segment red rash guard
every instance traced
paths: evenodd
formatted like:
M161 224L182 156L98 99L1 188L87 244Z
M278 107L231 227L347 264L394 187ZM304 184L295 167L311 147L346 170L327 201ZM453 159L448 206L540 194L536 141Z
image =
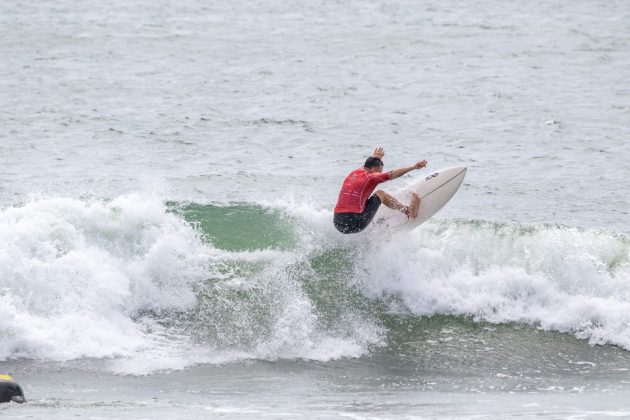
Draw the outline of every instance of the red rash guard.
M351 172L346 178L343 183L336 206L334 210L335 213L363 213L367 200L376 188L377 185L391 179L390 172L369 173L362 167Z

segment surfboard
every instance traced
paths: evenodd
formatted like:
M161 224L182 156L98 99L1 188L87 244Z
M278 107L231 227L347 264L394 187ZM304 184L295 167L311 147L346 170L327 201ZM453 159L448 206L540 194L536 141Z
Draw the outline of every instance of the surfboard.
M399 211L393 210L381 205L375 217L373 225L375 229L396 231L405 230L412 230L430 218L442 208L450 200L460 187L466 174L467 167L451 167L436 171L432 171L417 181L399 191L389 192L404 204L409 204L413 192L417 193L421 199L417 218L410 219Z

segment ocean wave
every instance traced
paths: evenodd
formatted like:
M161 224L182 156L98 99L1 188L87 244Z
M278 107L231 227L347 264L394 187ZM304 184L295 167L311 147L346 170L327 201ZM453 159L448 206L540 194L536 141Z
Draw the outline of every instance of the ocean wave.
M106 201L69 198L44 198L0 210L0 314L4 321L0 329L0 360L23 358L65 361L86 358L112 359L111 369L123 373L141 374L164 369L176 369L203 362L215 363L252 358L270 359L297 358L324 360L341 357L355 357L365 353L367 346L380 340L379 331L361 317L353 315L352 309L340 311L333 326L323 324L309 296L290 269L303 257L288 226L283 226L278 214L253 206L219 207L192 205L166 204L154 197L128 195ZM281 228L289 233L278 238Z
M87 358L108 359L110 369L120 373L143 374L166 369L181 369L196 363L222 363L246 359L292 359L327 360L368 355L373 348L387 346L389 334L398 327L391 317L418 322L445 315L492 323L522 323L553 331L567 332L595 344L614 344L630 350L630 250L628 238L610 231L562 226L502 224L472 220L430 221L414 231L387 237L374 234L340 236L331 226L331 214L300 203L209 205L198 203L166 203L157 197L129 195L107 200L64 198L44 198L0 210L0 315L5 320L0 328L0 360L23 358L66 361Z
M595 344L615 344L630 350L630 243L625 236L602 230L547 225L531 226L512 225L478 221L434 221L405 236L374 243L367 247L360 262L365 274L366 293L374 298L396 296L399 312L424 316L442 314L472 317L477 320L495 323L527 323L548 330L572 333Z

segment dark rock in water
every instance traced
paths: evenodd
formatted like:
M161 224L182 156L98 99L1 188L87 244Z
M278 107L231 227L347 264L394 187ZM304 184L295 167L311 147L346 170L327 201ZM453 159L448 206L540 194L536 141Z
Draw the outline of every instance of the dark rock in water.
M23 392L19 384L15 383L10 379L4 379L6 378L11 378L5 375L0 375L0 403L3 403L13 401L18 403L22 403L26 402Z

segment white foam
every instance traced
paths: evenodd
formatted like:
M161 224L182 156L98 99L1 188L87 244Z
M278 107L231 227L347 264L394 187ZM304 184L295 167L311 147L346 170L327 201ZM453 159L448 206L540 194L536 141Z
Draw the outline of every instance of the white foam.
M349 313L345 315L351 319L337 320L339 333L327 331L321 328L311 303L299 288L297 284L293 283L292 290L282 296L287 300L279 305L282 309L274 326L270 340L267 340L257 347L255 353L257 357L266 359L295 358L324 361L346 357L359 357L367 351L367 346L381 342L382 331L369 320L359 319L353 319Z
M232 252L217 249L202 241L198 232L177 215L169 212L158 197L127 195L108 201L67 198L39 198L20 206L0 210L0 315L4 321L0 329L0 360L11 358L32 358L63 361L85 358L111 358L110 369L118 373L145 374L160 370L181 369L196 363L220 363L247 358L275 359L282 358L300 358L324 360L341 357L355 357L364 353L368 345L380 341L380 331L371 328L371 321L356 319L348 321L342 331L326 331L319 323L313 306L298 284L286 274L286 265L304 256L301 251L291 252L268 249ZM182 328L177 321L177 314L194 310L198 302L197 289L209 286L208 279L212 279L211 287L226 304L245 305L241 302L230 302L230 290L242 288L263 291L257 297L271 323L271 334L258 337L259 321L249 313L235 310L226 315L215 307L201 308L203 317ZM204 330L204 316L227 324L226 337L216 337L214 342L198 342L187 330ZM241 329L249 330L256 341L245 347L221 341ZM261 263L268 268L250 273L246 270L230 268L234 262Z
M382 343L383 331L369 316L349 309L336 317L333 328L324 326L300 279L286 269L307 260L324 244L356 249L354 279L369 297L397 295L391 311L408 311L420 315L447 314L470 316L493 323L522 322L557 331L570 332L593 343L612 343L630 349L630 263L628 239L608 232L563 227L502 225L480 222L430 222L409 233L385 239L362 235L340 235L319 225L331 225L329 212L291 203L277 204L294 219L300 240L295 250L271 250L229 251L217 249L201 240L200 234L180 217L168 211L159 198L130 195L107 201L61 198L41 199L0 211L0 314L4 321L1 327L0 359L19 357L64 360L86 358L112 358L110 368L119 373L146 374L157 370L180 369L196 363L223 363L246 358L327 360L364 355L371 345ZM199 306L199 291L207 288L222 307ZM212 339L203 339L208 320L220 328ZM185 325L178 321L177 313L189 314Z
M625 237L612 232L563 226L532 225L524 226L475 221L431 221L411 232L392 236L340 235L331 227L332 212L284 199L269 204L301 220L308 230L319 230L344 246L361 250L355 273L370 296L376 298L386 295L398 295L405 308L397 308L398 300L391 303L392 311L402 310L421 315L448 314L469 316L494 323L519 322L537 325L544 329L571 333L594 344L612 343L630 350L630 244Z
M173 215L166 212L162 203L155 199L127 195L106 203L57 198L34 201L23 206L4 209L0 214L1 315L5 321L0 328L7 338L0 349L0 358L23 357L67 360L82 357L103 357L126 356L151 345L150 335L143 332L132 318L139 310L170 310L188 308L196 301L191 285L203 277L207 251L194 230Z
M495 323L520 322L538 325L545 329L572 333L593 343L612 343L630 349L630 262L628 241L617 235L602 231L550 226L525 227L471 222L430 222L422 228L384 242L374 242L365 250L361 263L367 275L366 283L370 296L398 295L408 310L419 315L445 314L464 315Z

